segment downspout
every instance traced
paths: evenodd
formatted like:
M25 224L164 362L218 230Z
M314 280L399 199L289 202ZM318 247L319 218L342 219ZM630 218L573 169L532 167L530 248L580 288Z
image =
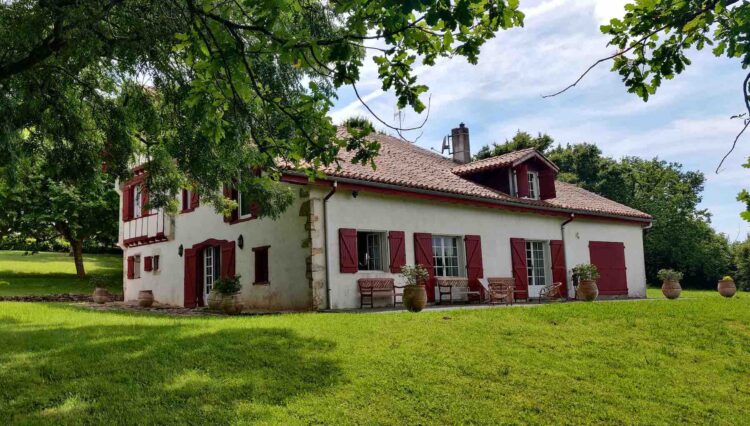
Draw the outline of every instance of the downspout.
M568 273L567 260L568 259L567 252L567 247L565 239L565 226L571 222L575 219L575 213L571 213L569 218L561 224L561 232L563 248L564 265L566 277L566 280L569 284L567 288L568 295L565 295L569 298L570 292L573 287L572 280L568 277Z
M329 259L328 232L327 202L337 191L338 182L335 179L332 184L332 187L328 194L323 198L323 211L324 233L325 270L325 274L326 310L330 310L331 308L330 294L331 290L330 288L329 267Z

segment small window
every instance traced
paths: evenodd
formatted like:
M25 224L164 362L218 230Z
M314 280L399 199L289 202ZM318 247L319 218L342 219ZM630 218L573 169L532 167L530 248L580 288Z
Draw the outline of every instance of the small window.
M531 199L539 199L539 180L537 172L529 171L528 174L528 179L529 193L528 197Z
M269 246L265 246L261 247L257 247L252 249L254 253L254 259L255 271L254 284L262 285L270 283L269 276L269 259L268 255L269 251Z
M527 270L529 286L543 286L547 284L548 273L549 267L547 253L547 243L542 241L526 241Z
M153 271L155 272L159 271L160 262L159 264L160 257L159 255L155 255L153 256L152 265Z
M385 232L379 232L363 231L357 233L358 267L359 271L384 271L384 259L386 258L385 249Z
M239 218L243 219L244 218L248 218L253 216L253 201L252 197L248 194L240 191L238 194L238 198Z
M140 255L136 255L133 257L134 261L134 267L133 274L134 272L133 278L138 280L141 276L141 257Z
M461 267L462 260L460 251L459 237L447 236L433 236L432 242L433 250L433 258L435 273L436 276L445 277L458 277L462 276L465 269Z
M142 189L141 185L135 185L132 192L133 196L132 204L133 206L133 218L137 218L142 216Z
M182 206L182 210L184 211L190 209L190 203L192 195L191 191L187 190L188 189L183 189L182 192L182 201L181 199Z

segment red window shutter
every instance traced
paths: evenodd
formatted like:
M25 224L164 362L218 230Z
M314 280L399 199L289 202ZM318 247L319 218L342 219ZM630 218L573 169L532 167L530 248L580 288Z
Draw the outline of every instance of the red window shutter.
M620 242L609 242L591 241L589 244L590 262L596 266L601 277L597 280L600 295L627 295L628 293L626 264L625 259L624 244Z
M181 207L182 211L185 211L189 209L189 201L191 201L187 199L189 193L187 189L182 189L181 196Z
M198 274L196 252L192 249L186 249L184 252L185 259L184 268L184 306L192 308L197 306L196 291L198 284Z
M526 243L525 239L511 238L510 242L511 246L512 265L513 275L515 279L515 288L519 291L518 296L521 298L528 298L528 277L526 251Z
M131 256L127 257L127 278L130 279L134 279L135 275L135 267L134 256Z
M565 255L563 241L559 240L552 240L550 243L551 260L552 274L552 281L563 283L560 292L563 298L567 298L567 274L565 262Z
M555 174L554 170L550 169L546 169L541 171L539 175L540 197L543 200L551 199L556 197L555 180Z
M400 273L402 267L406 264L405 249L405 233L402 231L390 231L388 235L389 242L390 272L393 273Z
M147 206L149 200L148 189L144 183L141 187L141 215L144 216L148 214L149 210Z
M229 278L235 276L235 241L230 241L221 245L221 278Z
M148 256L144 257L144 271L149 272L151 272L153 269L153 259L151 256Z
M124 186L122 195L123 199L123 204L122 202L123 209L122 211L123 221L128 221L132 219L132 190L133 190L132 186Z
M357 234L356 229L339 229L339 240L340 262L340 273L355 273L358 271L357 240Z
M263 247L257 247L252 249L255 257L254 261L255 267L255 273L254 284L269 284L269 257L268 259L269 246L265 246Z
M521 164L515 168L516 173L517 191L517 197L521 198L529 196L528 173L528 166L525 164Z
M192 209L199 207L200 202L200 198L198 193L194 191L190 193L189 208Z
M484 296L484 290L478 280L483 277L483 265L481 243L481 237L477 235L466 235L464 238L465 244L467 276L469 283L470 289L474 291L480 291L483 299Z
M432 247L432 234L426 233L414 233L415 263L423 266L427 269L429 276L426 285L426 289L428 301L433 302L435 297L434 293L435 279L434 263Z

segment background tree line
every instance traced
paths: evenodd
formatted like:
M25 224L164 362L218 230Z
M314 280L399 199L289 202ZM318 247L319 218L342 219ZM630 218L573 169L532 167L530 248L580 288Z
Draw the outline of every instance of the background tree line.
M645 232L644 241L647 279L650 284L657 284L656 272L662 268L673 268L684 272L683 284L688 287L699 288L713 288L719 278L728 274L733 275L739 285L750 291L750 236L743 242L731 243L726 235L715 231L711 226L711 215L707 210L699 208L705 181L704 175L700 172L683 170L682 164L666 162L657 158L645 159L634 157L625 157L619 160L604 156L598 146L588 143L555 145L553 138L545 134L534 136L519 130L513 138L502 143L482 147L474 159L480 159L504 154L515 150L532 147L542 152L552 161L560 167L559 180L569 182L613 200L645 212L655 217L653 227Z

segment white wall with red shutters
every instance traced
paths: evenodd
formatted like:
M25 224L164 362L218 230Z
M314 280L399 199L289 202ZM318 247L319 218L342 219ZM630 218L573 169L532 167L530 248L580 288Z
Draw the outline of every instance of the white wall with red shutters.
M124 248L123 256L123 273L125 301L136 301L139 290L153 290L156 302L180 306L184 305L185 250L208 239L235 241L235 271L240 276L243 286L241 297L247 308L261 310L308 310L311 305L311 292L306 275L306 260L309 250L302 247L302 241L306 235L305 227L307 218L299 215L302 198L296 197L295 202L278 220L264 219L249 220L231 224L225 222L212 206L202 205L189 212L177 214L174 218L174 236L170 241ZM269 285L254 285L254 262L253 247L269 246ZM145 262L141 262L140 279L127 279L127 258L138 255L142 257L160 255L159 271L147 272L142 269ZM122 247L124 224L120 213L120 243ZM244 240L243 249L239 248L236 243L241 234ZM179 256L178 247L183 246L183 257ZM300 187L294 185L295 193Z
M448 203L427 201L360 192L356 198L347 190L339 190L328 202L328 223L327 238L331 255L327 258L329 263L331 308L336 309L359 308L360 299L356 282L357 278L384 277L394 278L397 284L403 284L403 280L397 273L374 271L342 272L340 266L340 229L356 229L372 231L405 231L406 264L415 264L414 233L454 236L480 235L484 277L512 277L511 238L522 238L528 240L562 240L560 225L566 218L527 213L520 213ZM568 276L571 268L577 264L590 262L589 241L604 241L623 242L625 249L626 271L629 297L646 297L646 288L643 247L642 239L643 231L641 224L610 221L598 221L577 219L566 226L565 236Z

